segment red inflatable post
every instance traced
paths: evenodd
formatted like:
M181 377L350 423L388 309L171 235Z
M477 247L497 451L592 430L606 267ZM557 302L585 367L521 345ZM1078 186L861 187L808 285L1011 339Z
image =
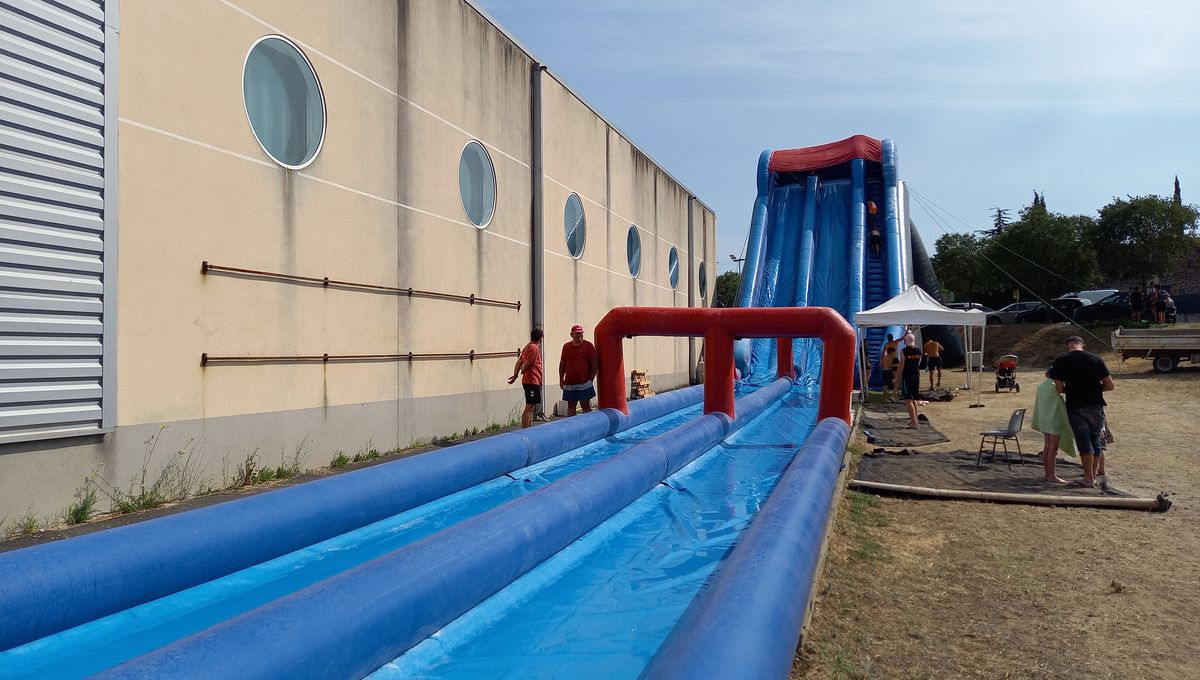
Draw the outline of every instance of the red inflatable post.
M795 380L795 373L793 349L793 338L777 338L777 377L786 377Z
M778 341L778 377L795 378L791 339L797 337L816 337L824 343L818 418L837 417L849 423L856 336L849 324L834 310L821 307L789 308L736 308L732 309L623 307L612 309L596 327L595 336L599 365L597 380L600 407L616 409L628 414L622 344L623 338L639 336L705 337L705 379L704 408L706 413L719 411L735 418L733 390L734 374L733 340L744 337L776 337Z

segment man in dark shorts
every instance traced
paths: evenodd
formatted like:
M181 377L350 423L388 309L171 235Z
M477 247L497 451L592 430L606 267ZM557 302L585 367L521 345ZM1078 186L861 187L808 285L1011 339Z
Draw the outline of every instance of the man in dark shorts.
M514 368L514 372L507 382L512 385L520 374L525 398L525 408L522 414L521 422L523 428L531 427L536 406L542 403L543 368L540 345L543 335L541 328L534 328L530 334L530 341L522 350Z
M1066 406L1068 418L1080 455L1083 468L1083 479L1077 483L1087 487L1095 486L1099 477L1102 488L1107 487L1107 479L1104 475L1104 447L1102 443L1105 418L1104 409L1106 402L1102 393L1116 388L1105 362L1098 356L1084 350L1085 344L1081 336L1071 336L1067 341L1068 352L1055 360L1047 374L1054 381L1058 391L1066 395Z
M899 354L900 367L898 372L900 376L901 390L901 398L905 403L910 419L909 429L915 429L919 428L917 402L919 398L921 348L917 347L915 337L911 332L904 336L905 345Z
M896 374L895 370L898 365L897 351L898 343L892 334L887 334L887 341L883 347L881 360L879 365L883 382L882 396L886 403L895 401L893 397L896 388L895 383Z
M559 373L559 386L563 393L563 398L567 403L567 417L575 415L578 405L585 414L591 411L590 400L596 396L593 382L598 370L597 354L594 345L584 339L584 331L581 325L575 325L570 329L571 340L563 345L560 356Z
M942 377L942 358L939 354L945 349L942 345L933 339L929 339L924 343L923 350L926 357L926 367L929 375L930 385L930 390L934 390L934 374L936 369L937 377L937 385L939 388Z
M1136 322L1141 321L1141 316L1143 304L1143 291L1141 286L1132 286L1129 295L1131 319Z

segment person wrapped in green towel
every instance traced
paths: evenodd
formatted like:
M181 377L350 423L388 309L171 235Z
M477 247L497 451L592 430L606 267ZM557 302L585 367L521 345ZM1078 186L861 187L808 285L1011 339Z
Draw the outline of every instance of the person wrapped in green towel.
M1074 442L1065 404L1054 383L1047 375L1046 379L1037 387L1031 428L1044 434L1044 446L1041 453L1043 460L1045 481L1056 484L1068 484L1056 475L1056 456L1060 449L1069 456L1073 458L1077 456Z

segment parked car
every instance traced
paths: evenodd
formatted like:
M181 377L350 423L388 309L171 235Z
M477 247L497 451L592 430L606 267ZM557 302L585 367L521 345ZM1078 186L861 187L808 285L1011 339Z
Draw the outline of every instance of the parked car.
M1093 304L1109 297L1114 294L1122 292L1116 289L1094 289L1092 290L1086 290L1068 293L1061 296L1059 298L1078 298L1086 300L1088 304Z
M1020 302L1013 303L993 312L988 313L986 322L990 325L1016 323L1016 318L1019 313L1036 308L1040 303L1036 301Z
M988 313L992 312L993 310L978 303L970 302L955 302L944 305L950 309L963 310L979 310Z
M1049 304L1039 303L1037 307L1017 314L1015 323L1059 323L1073 320L1075 311L1085 305L1084 300L1079 298L1062 298L1050 299Z
M1127 293L1114 293L1092 304L1083 306L1076 310L1074 314L1074 320L1078 323L1084 323L1105 320L1111 320L1124 321L1130 319L1130 301Z

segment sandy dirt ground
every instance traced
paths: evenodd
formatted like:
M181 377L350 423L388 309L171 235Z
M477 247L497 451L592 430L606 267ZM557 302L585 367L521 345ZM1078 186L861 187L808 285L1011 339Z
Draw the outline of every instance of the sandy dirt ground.
M1148 361L1131 361L1119 366L1110 353L1106 358L1117 375L1108 413L1117 440L1109 449L1108 473L1118 488L1145 496L1168 490L1175 506L1167 513L1041 507L890 498L847 491L841 502L810 630L794 665L794 678L1200 678L1200 477L1195 460L1200 434L1200 368L1187 368L1165 376L1150 372ZM965 392L953 402L930 404L922 410L952 441L928 448L934 451L976 450L979 431L1002 426L1013 409L1032 406L1033 392L1042 375L1027 368L1019 374L1023 393L982 393L986 408L967 409ZM1023 449L1041 450L1041 434L1028 431L1021 436ZM947 373L945 382L962 382L964 372ZM1037 466L1026 466L1029 475L1039 475Z

